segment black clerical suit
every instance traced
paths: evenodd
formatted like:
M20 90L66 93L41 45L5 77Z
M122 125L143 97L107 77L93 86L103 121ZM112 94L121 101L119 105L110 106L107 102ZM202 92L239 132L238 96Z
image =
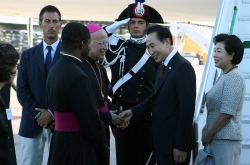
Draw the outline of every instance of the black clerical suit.
M113 95L111 85L108 78L107 74L106 69L95 60L90 57L89 57L85 60L83 60L81 68L87 74L90 79L92 85L98 108L100 108L104 106L104 101L107 101L108 105L108 110L115 110L117 109L110 101L107 97L109 96L112 97ZM100 119L104 122L105 126L105 130L107 138L108 144L110 144L110 135L109 126L112 122L112 118L110 112L105 112L99 111ZM109 163L109 159L110 155L109 152L105 159L99 157L99 165L108 165Z
M116 129L116 149L117 165L145 165L147 161L152 150L152 131L151 116L149 112L148 114L144 114L140 121L134 121L132 119L127 129ZM117 89L115 93L114 102L117 107L123 106L123 109L126 110L138 104L143 101L151 95L153 91L154 79L158 65L152 57L150 57L145 64L133 77L123 84ZM118 43L115 47L111 45L105 56L108 62L112 61L116 56L111 50L116 51L123 43L122 48L125 48L126 55L125 56L124 69L123 76L130 71L137 62L141 59L144 54L146 50L146 42L138 44L129 40L126 41L119 39ZM119 78L120 63L120 59L118 59L115 64L110 66L112 74L111 83L113 87L121 77L121 74Z
M57 124L59 125L62 123L57 123L57 119L55 115L55 129L52 138L48 163L50 165L65 165L72 164L76 165L80 164L89 165L97 165L97 153L106 156L108 149L104 125L98 115L95 99L90 81L88 77L81 69L81 61L71 56L62 55L59 61L54 65L49 74L47 81L47 90L48 96L51 106L54 110L55 113L72 112L74 113L80 126L80 132L66 132L57 130ZM64 122L70 122L69 120Z

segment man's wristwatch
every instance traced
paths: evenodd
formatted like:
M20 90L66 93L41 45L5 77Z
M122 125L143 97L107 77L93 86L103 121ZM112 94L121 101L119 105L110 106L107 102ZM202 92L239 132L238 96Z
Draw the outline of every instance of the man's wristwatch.
M40 117L41 113L40 111L34 118L35 123L36 121L39 117Z

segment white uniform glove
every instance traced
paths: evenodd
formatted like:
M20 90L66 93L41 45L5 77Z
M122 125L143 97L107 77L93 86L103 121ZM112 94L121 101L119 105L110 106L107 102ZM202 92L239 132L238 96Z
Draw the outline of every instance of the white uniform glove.
M128 18L120 21L116 21L111 25L110 25L105 28L108 33L109 34L114 32L118 29L123 25L128 23L130 19L131 18Z

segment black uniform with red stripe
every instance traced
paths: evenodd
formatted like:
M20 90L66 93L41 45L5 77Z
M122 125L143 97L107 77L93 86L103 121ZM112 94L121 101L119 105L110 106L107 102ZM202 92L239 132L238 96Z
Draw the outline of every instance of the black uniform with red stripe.
M151 114L146 114L140 121L134 122L132 119L127 129L116 129L116 149L117 165L145 165L147 161L152 150ZM138 104L143 101L151 95L153 90L154 79L158 65L152 57L150 57L145 64L133 77L123 84L116 90L115 95L114 102L117 107L123 106L123 109L126 110ZM124 66L124 75L130 71L142 57L144 55L146 48L146 42L138 44L130 40L126 41L119 39L117 46L110 46L111 50L116 51L123 43L122 47L124 47L126 52ZM111 83L113 87L117 81L121 78L121 74L119 77L120 67L120 59L118 59L115 64L110 66L112 75ZM105 55L108 62L112 61L116 56L112 51L108 50Z

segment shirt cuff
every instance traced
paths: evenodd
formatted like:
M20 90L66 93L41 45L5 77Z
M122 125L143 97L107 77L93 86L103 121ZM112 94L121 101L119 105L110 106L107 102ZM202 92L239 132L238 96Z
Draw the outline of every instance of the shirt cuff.
M39 112L34 118L34 122L36 122L37 118L40 116L41 112Z
M54 116L52 112L50 112L52 111L48 109L48 110L52 116L53 118L54 121Z

